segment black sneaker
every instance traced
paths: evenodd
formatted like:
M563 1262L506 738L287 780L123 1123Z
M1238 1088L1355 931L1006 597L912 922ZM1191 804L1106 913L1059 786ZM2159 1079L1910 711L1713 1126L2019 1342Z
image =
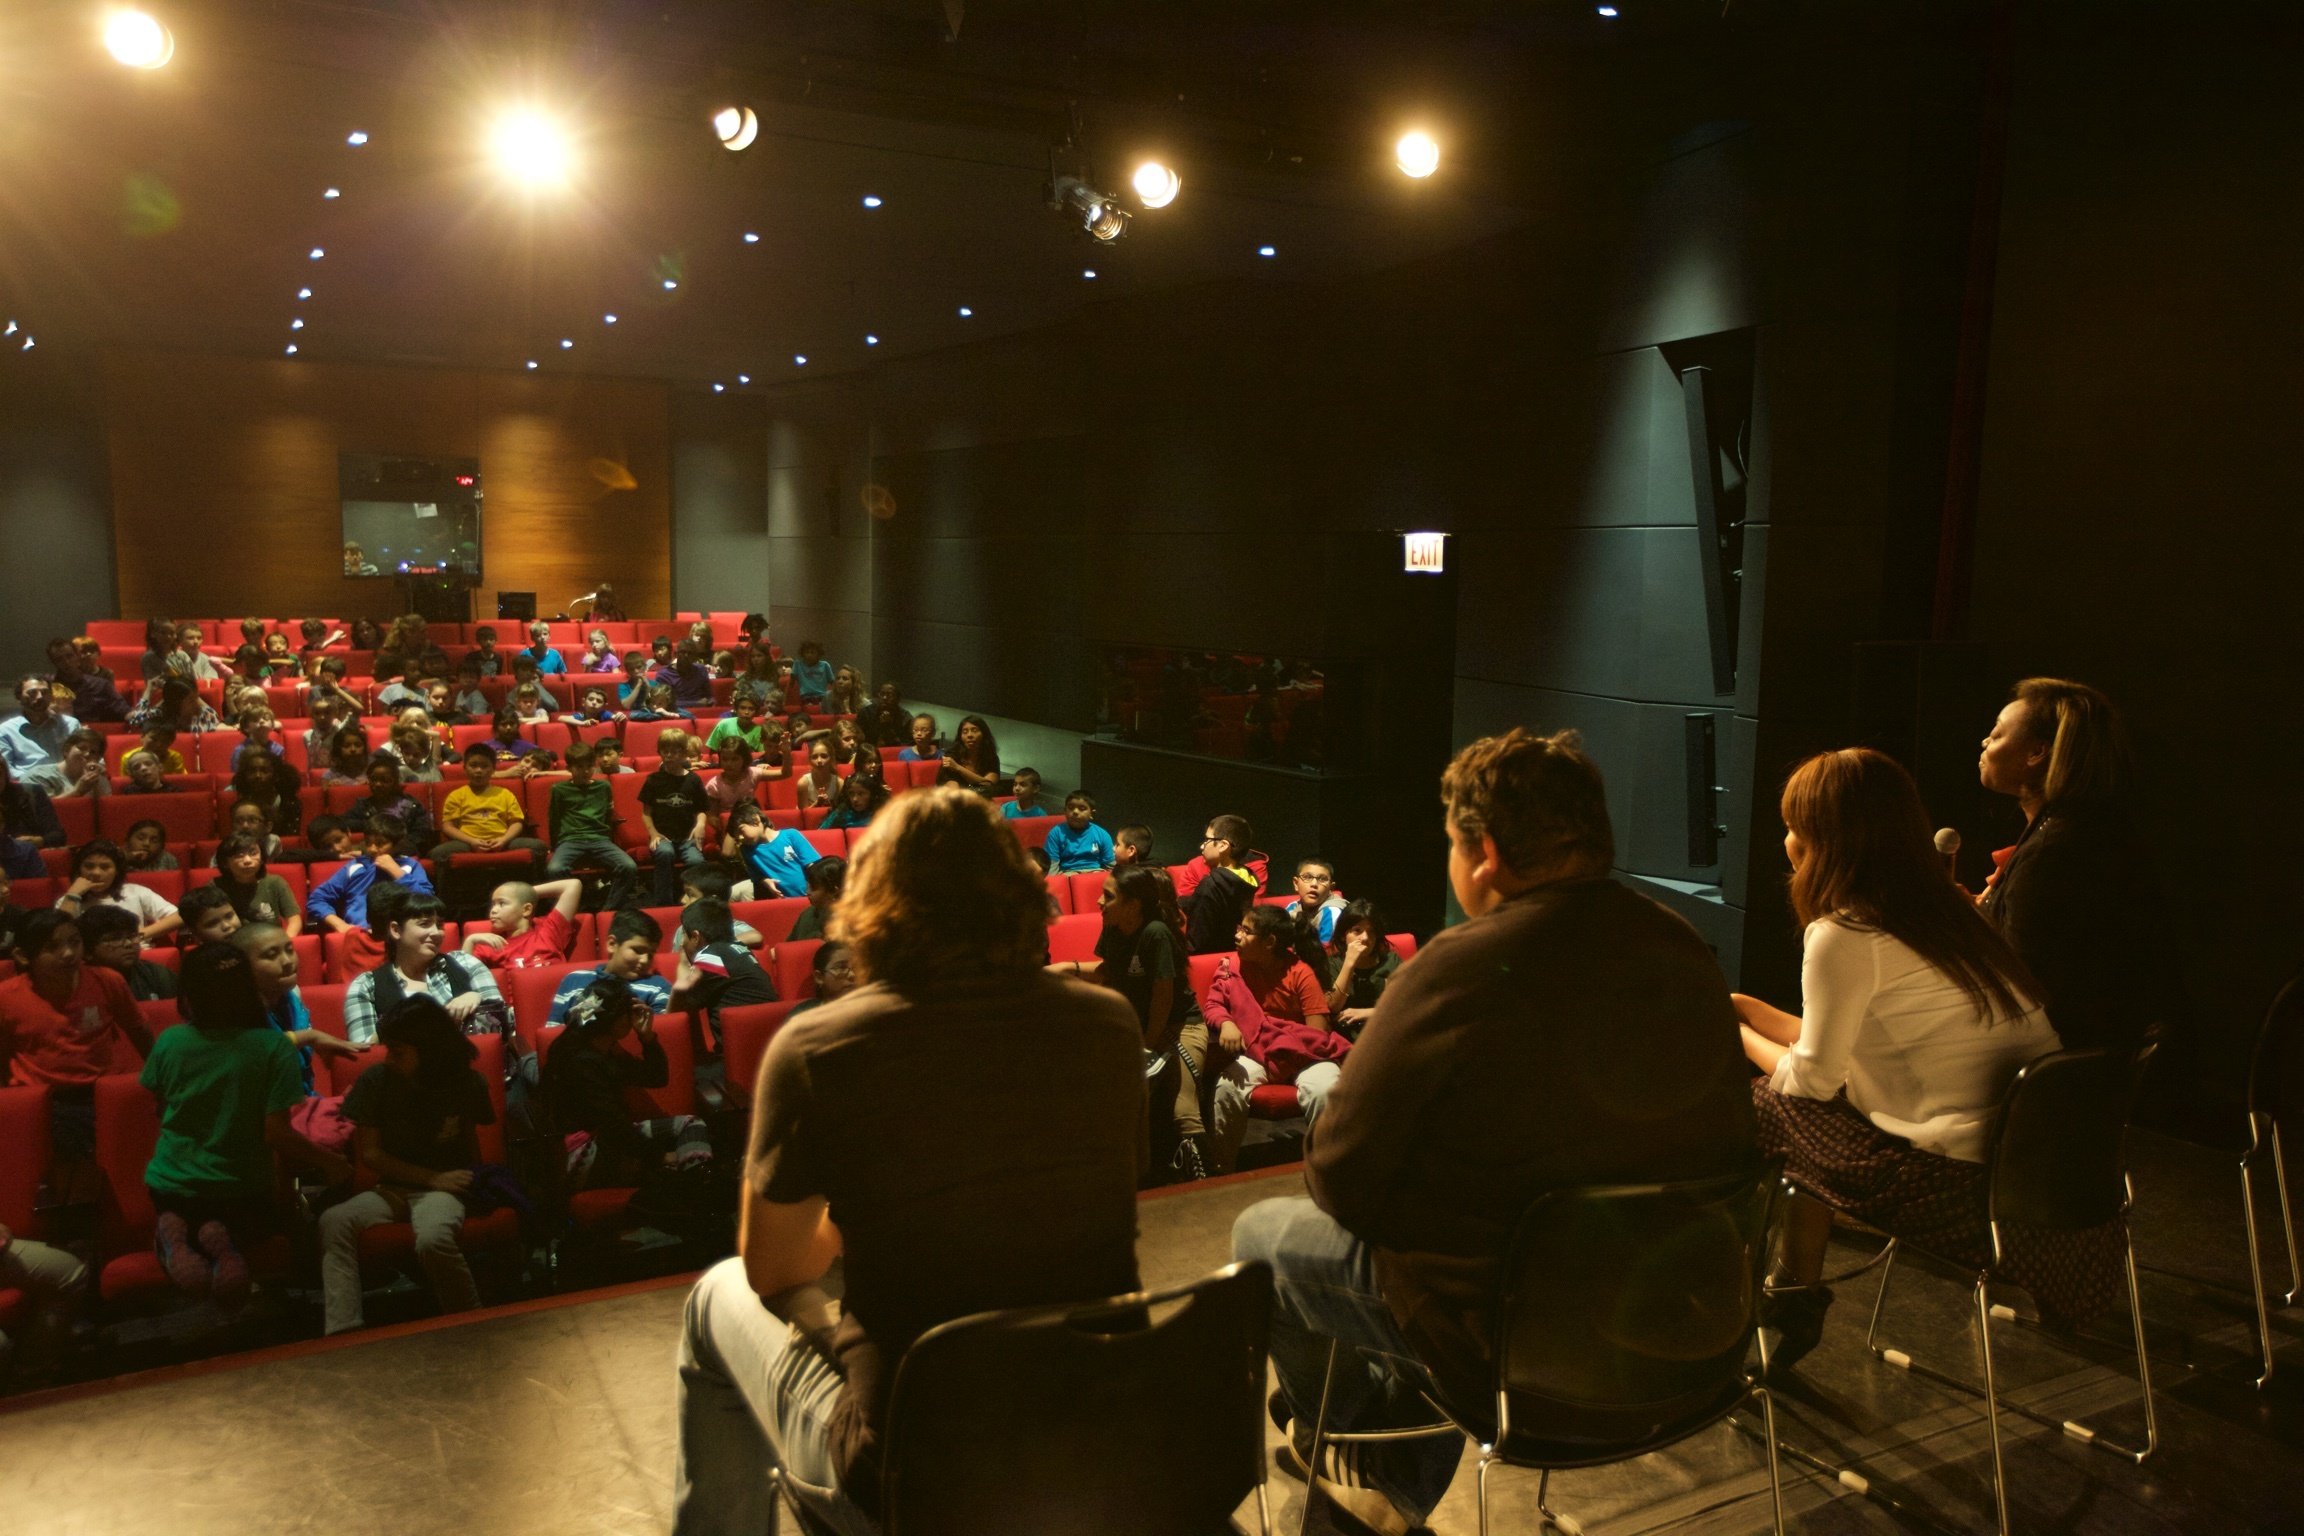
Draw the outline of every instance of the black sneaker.
M1389 1497L1368 1484L1359 1467L1360 1456L1370 1448L1366 1444L1326 1442L1322 1447L1320 1476L1308 1480L1305 1454L1291 1441L1280 1449L1276 1458L1281 1469L1292 1476L1309 1481L1330 1502L1333 1526L1351 1536L1407 1536L1420 1522L1394 1504Z

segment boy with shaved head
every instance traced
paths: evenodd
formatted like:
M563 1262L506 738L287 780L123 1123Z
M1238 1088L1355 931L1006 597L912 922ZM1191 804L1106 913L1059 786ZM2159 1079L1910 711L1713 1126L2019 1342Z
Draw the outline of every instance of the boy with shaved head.
M582 892L581 882L573 877L532 885L523 881L508 881L494 889L489 906L489 931L467 935L463 948L492 970L541 967L568 960L576 939L574 920Z

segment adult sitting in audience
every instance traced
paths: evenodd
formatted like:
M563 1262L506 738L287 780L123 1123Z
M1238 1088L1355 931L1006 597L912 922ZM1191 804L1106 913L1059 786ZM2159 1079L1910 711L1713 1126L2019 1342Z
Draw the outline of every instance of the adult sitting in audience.
M364 1320L357 1237L367 1228L402 1219L414 1227L416 1256L443 1314L471 1310L479 1304L476 1285L458 1244L478 1153L476 1128L495 1119L488 1085L472 1067L477 1051L436 996L410 995L396 998L368 1032L386 1046L386 1060L364 1071L343 1100L342 1113L354 1125L359 1164L379 1177L380 1185L327 1208L318 1222L327 1334L358 1329Z
M237 832L219 842L216 856L217 877L208 888L221 891L244 925L259 923L280 926L292 940L302 929L304 915L285 879L268 872L266 846L253 836Z
M2006 1240L1999 1271L2030 1291L2045 1315L2079 1318L2104 1303L2120 1285L2119 1237L1987 1231L1982 1169L1995 1109L2018 1067L2060 1046L2027 968L1947 876L1916 786L1904 768L1883 754L1862 748L1818 754L1792 772L1781 798L1793 913L1803 927L1802 1015L1736 994L1746 1054L1766 1077L1752 1089L1764 1151L1781 1156L1800 1191L1785 1208L1781 1264L1800 1289L1768 1297L1763 1318L1782 1335L1770 1358L1771 1371L1786 1370L1817 1343L1832 1292L1818 1287L1834 1209L1982 1269Z
M855 722L862 744L869 748L904 748L911 744L913 736L913 717L904 708L898 683L884 679L877 688L873 702L856 713Z
M60 1204L94 1200L101 1181L94 1164L94 1084L100 1076L133 1068L135 1055L149 1057L153 1039L125 982L116 972L87 963L84 941L76 918L58 910L33 912L18 926L11 954L18 973L0 984L0 1082L47 1089L52 1160L49 1184Z
M989 798L1002 793L1006 786L1001 773L998 747L990 727L981 715L967 715L961 719L951 751L945 753L937 774L937 783L953 783Z
M708 1271L689 1301L680 1359L680 1441L674 1530L682 1536L763 1531L773 1517L773 1466L815 1520L842 1532L871 1532L879 1505L881 1438L896 1364L915 1337L939 1323L973 1311L1122 1294L1136 1286L1134 1201L1143 1105L1140 1030L1119 997L1043 972L1045 891L1015 839L981 799L948 787L905 794L858 852L834 930L850 944L864 987L786 1024L772 1042L758 1081L737 1256ZM1014 1061L1030 1060L1066 1089L1051 1098L1014 1073ZM843 1302L836 1310L817 1287L834 1258L844 1256Z
M654 917L634 907L616 911L605 938L606 956L598 966L566 974L556 988L546 1023L564 1023L570 1006L593 982L606 978L619 980L654 1013L668 1012L672 1000L671 983L654 970L654 958L664 938L661 926Z
M50 680L31 673L19 679L14 692L22 713L0 723L0 764L20 778L61 763L67 739L81 724L74 716L57 711Z
M2149 1027L2161 1026L2155 1081L2170 1082L2190 1070L2184 1003L2160 881L2121 799L2130 768L2124 730L2111 699L2083 684L2048 677L2020 681L1984 741L1978 769L1983 788L2016 799L2025 817L2025 828L1988 885L1979 908L2037 980L2059 1039L2068 1047L2138 1044Z
M298 1049L268 1021L248 957L229 943L204 943L183 957L181 1009L187 1024L163 1031L154 1042L139 1081L156 1099L161 1129L144 1177L156 1214L154 1237L158 1260L178 1290L192 1297L210 1297L227 1317L238 1313L250 1297L251 1280L244 1250L280 1230L273 1155L313 1168L331 1184L348 1183L352 1170L343 1158L315 1147L290 1126L290 1113L308 1096Z
M636 1204L644 1205L666 1175L701 1167L712 1159L712 1144L707 1122L692 1114L634 1120L626 1100L627 1089L664 1087L669 1081L668 1059L654 1029L654 1010L620 979L607 977L592 980L564 1011L565 1032L549 1046L540 1081L552 1131L565 1139L564 1187L570 1192L599 1188L637 1188ZM637 1055L621 1047L636 1034L640 1049Z
M30 782L18 782L16 770L4 758L0 758L0 821L4 821L5 837L35 852L44 847L63 847L66 837L47 791Z
M1429 1383L1465 1424L1493 1434L1493 1307L1507 1244L1524 1210L1547 1191L1589 1183L1676 1180L1734 1173L1756 1165L1749 1091L1724 984L1708 947L1684 920L1608 878L1614 847L1600 776L1569 733L1544 738L1518 730L1465 747L1442 776L1452 889L1469 920L1443 932L1388 987L1305 1146L1310 1198L1260 1202L1233 1229L1234 1258L1271 1264L1276 1282L1270 1341L1290 1438L1281 1465L1314 1475L1333 1502L1372 1530L1403 1532L1438 1505L1463 1452L1454 1437L1330 1447L1316 1469L1305 1466L1333 1339L1347 1351L1326 1404L1329 1428L1369 1432L1431 1420L1417 1390Z
M493 891L488 909L488 931L468 934L462 948L492 970L533 968L566 962L577 940L575 921L582 894L582 882L568 877L532 885L523 881L505 882Z
M124 851L110 840L96 839L82 845L73 855L71 883L54 904L58 909L77 917L100 905L116 905L129 911L139 924L142 941L147 945L179 927L181 921L173 905L148 886L126 880L128 868Z
M1364 900L1348 903L1337 914L1327 948L1333 970L1328 992L1333 1027L1356 1040L1401 964L1373 902Z
M176 995L177 974L156 961L143 959L137 916L121 906L92 905L77 918L88 965L113 972L127 985L131 998L139 1003L171 999Z
M443 949L445 907L433 894L394 889L371 906L369 931L386 958L382 963L358 976L347 988L343 1005L347 1038L359 1046L378 1039L378 1021L410 992L423 992L442 1005L458 1026L473 1034L494 1032L504 1026L502 995L491 973L477 958Z
M55 687L63 693L71 715L83 722L122 722L128 717L129 703L119 692L114 678L99 667L92 665L70 639L51 641L48 650Z
M1187 891L1179 889L1180 905L1187 919L1187 942L1193 954L1218 953L1233 946L1242 917L1251 909L1260 883L1243 862L1253 843L1253 831L1246 819L1235 815L1221 815L1208 822L1199 850L1209 872Z

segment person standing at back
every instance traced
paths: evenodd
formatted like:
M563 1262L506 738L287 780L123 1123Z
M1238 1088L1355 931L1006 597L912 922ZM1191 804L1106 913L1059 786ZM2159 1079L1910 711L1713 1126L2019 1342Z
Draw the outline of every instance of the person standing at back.
M1608 877L1615 852L1602 779L1572 731L1544 737L1519 729L1465 746L1442 776L1452 889L1469 920L1440 934L1391 980L1307 1137L1305 1171L1312 1198L1262 1201L1234 1226L1233 1257L1272 1264L1276 1278L1270 1347L1292 1436L1282 1464L1302 1474L1332 1340L1421 1364L1443 1401L1484 1434L1492 1417L1491 1314L1510 1237L1522 1213L1545 1192L1588 1183L1698 1179L1757 1167L1754 1119L1730 993L1706 944L1684 920ZM1363 1527L1397 1536L1423 1521L1450 1484L1463 1447L1452 1437L1327 1448L1315 1473L1325 1494ZM1327 1416L1333 1429L1368 1430L1429 1421L1416 1372L1387 1367L1379 1373L1340 1371Z

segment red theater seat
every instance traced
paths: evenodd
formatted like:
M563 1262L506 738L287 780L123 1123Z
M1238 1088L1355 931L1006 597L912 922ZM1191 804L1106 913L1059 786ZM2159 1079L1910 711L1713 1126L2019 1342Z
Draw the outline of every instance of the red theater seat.
M500 1035L469 1036L479 1054L472 1067L487 1083L495 1120L476 1129L481 1161L505 1163L504 1047ZM359 1256L364 1267L406 1263L414 1256L414 1233L407 1223L387 1223L364 1230L359 1237ZM465 1221L458 1244L466 1251L515 1248L520 1240L518 1216L507 1207ZM362 1071L385 1060L382 1046L371 1046L353 1057L332 1056L327 1063L335 1094L347 1093Z
M314 1029L340 1039L348 1039L344 1004L348 985L315 982L311 984L301 984L298 989ZM305 936L299 936L299 975L308 974L303 962L302 947ZM318 974L318 967L314 965L309 974Z
M1062 916L1076 915L1074 910L1071 879L1069 875L1052 874L1046 877L1046 886L1056 904L1058 914Z
M107 1304L154 1299L175 1292L153 1249L154 1209L143 1176L157 1144L159 1121L156 1101L133 1075L113 1075L100 1078L95 1086L96 1160L103 1177L107 1198L99 1241L98 1295ZM279 1280L288 1274L292 1255L286 1237L273 1237L245 1253L252 1274L260 1280Z
M496 972L496 979L512 1012L517 1035L529 1051L535 1051L549 1015L552 1000L562 980L571 972L593 968L599 961L571 961L551 965Z
M740 1108L750 1105L761 1063L772 1040L800 999L726 1009L720 1014L726 1091L730 1103Z
M155 870L131 871L127 876L127 881L149 888L172 904L181 902L186 886L186 873L181 868L173 870Z
M1091 962L1095 960L1095 946L1102 929L1101 915L1059 917L1049 927L1050 961L1055 962Z
M790 935L794 924L809 905L804 896L733 903L730 914L737 920L748 923L761 934L764 945L775 945L785 941Z
M794 1002L814 996L813 959L822 942L817 940L787 940L765 953L764 962L781 1002Z
M1077 914L1100 913L1103 886L1110 873L1103 871L1095 871L1050 877L1066 879L1070 885L1070 911Z
M115 841L123 840L129 826L142 819L158 820L166 829L168 841L192 842L208 836L215 820L209 795L180 792L147 795L115 795L103 797L96 805L96 835Z
M1023 846L1029 849L1042 847L1050 829L1062 823L1064 818L1059 816L1004 818L1004 823L1019 839Z

